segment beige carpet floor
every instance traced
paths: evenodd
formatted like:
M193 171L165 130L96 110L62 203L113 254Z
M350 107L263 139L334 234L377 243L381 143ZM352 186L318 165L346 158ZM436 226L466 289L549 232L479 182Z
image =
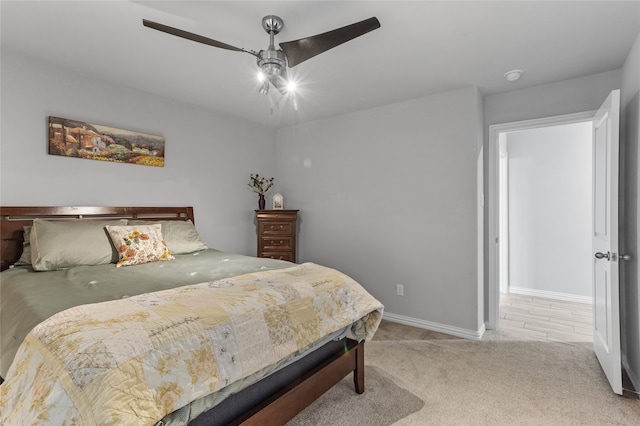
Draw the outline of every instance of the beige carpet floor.
M290 422L288 426L317 425L365 425L369 426L408 425L640 425L640 400L626 398L613 394L593 352L588 345L548 342L514 341L503 335L488 335L486 341L472 341L383 321L382 326L372 341L367 342L365 353L366 374L365 393L361 395L355 393L350 375Z

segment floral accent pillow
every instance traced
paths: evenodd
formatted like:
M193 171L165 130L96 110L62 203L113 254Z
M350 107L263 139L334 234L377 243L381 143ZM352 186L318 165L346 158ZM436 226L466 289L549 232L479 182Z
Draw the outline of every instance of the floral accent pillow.
M162 260L170 260L174 259L162 238L161 224L155 224L153 225L121 226L106 226L107 231L118 254L118 260L115 267L137 265Z

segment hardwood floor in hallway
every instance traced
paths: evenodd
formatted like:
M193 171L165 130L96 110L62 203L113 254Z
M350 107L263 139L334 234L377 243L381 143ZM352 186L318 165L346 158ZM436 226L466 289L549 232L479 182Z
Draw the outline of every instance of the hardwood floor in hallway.
M516 294L500 294L500 318L499 329L527 340L534 340L579 343L592 343L592 305L587 303L572 302L524 295Z

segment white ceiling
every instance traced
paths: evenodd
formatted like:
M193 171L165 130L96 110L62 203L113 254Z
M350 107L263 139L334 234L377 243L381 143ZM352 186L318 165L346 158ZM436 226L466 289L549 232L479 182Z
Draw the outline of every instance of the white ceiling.
M473 85L487 95L621 68L640 29L640 1L223 1L2 1L0 5L2 50L18 51L95 78L194 104L270 126L281 126L369 108ZM286 22L275 43L314 35L374 16L380 20L381 28L324 53L291 69L298 81L297 111L288 96L281 100L279 109L271 114L269 98L257 92L255 58L245 53L223 50L165 34L142 26L143 18L189 31L239 47L254 50L266 49L269 38L260 25L262 17L269 14L279 15ZM505 81L502 74L514 68L524 68L524 76L514 84Z

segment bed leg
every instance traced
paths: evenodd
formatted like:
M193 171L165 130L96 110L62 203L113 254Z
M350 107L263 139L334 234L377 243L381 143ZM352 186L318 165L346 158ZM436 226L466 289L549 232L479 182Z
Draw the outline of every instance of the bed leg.
M361 341L354 349L356 352L356 363L354 373L354 381L355 389L358 394L362 394L364 391L364 341Z

